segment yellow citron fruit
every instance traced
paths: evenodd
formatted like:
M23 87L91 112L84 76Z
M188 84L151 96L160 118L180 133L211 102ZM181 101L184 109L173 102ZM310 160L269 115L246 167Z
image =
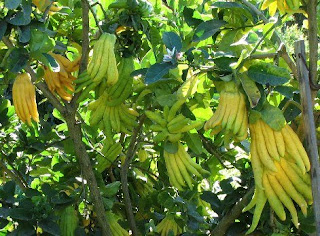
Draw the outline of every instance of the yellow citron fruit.
M44 12L46 9L51 3L51 1L49 0L32 0L32 3L42 12ZM50 8L49 13L51 13L52 15L52 13L60 11L63 8L59 7L58 7L53 3Z
M22 122L27 122L28 125L31 125L31 119L32 119L37 122L39 122L39 117L37 109L35 89L35 86L32 84L30 75L28 73L24 73L18 75L14 82L12 90L13 101L16 113Z

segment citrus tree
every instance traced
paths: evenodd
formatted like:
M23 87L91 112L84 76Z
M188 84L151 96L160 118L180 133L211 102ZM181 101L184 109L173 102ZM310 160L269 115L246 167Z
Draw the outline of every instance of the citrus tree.
M315 179L310 177L310 169L316 177L318 163L311 162L304 146L308 135L302 117L304 95L299 87L301 72L296 65L297 54L310 70L313 104L318 104L316 80L318 58L317 39L317 2L293 0L234 1L180 0L57 0L2 0L0 4L0 97L0 172L0 235L7 235L278 235L308 235L316 232L317 207ZM296 53L295 40L306 40L308 56ZM315 123L318 128L318 105L313 105Z

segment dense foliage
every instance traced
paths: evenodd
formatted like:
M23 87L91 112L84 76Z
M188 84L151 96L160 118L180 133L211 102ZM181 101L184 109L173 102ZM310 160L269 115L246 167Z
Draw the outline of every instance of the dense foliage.
M59 0L55 2L34 0L1 0L0 5L0 135L0 235L103 235L96 202L101 196L106 218L114 235L128 235L133 232L142 235L223 235L243 235L251 228L251 235L307 235L315 231L309 174L310 164L298 137L303 138L299 85L291 64L295 40L307 38L308 23L305 2L278 0L252 1L162 0ZM268 192L266 184L284 176L271 174L284 165L292 165L301 178L292 182L298 194L307 194L297 200L289 194L292 206L286 208L267 203ZM248 204L259 184L267 193L258 215L254 208L242 213L242 209ZM254 165L254 157L266 151L270 151L270 160L262 159L269 172L260 176ZM264 132L276 135L286 129L283 141L270 144L268 136L260 136ZM83 12L89 8L89 25L85 24ZM93 189L92 181L97 182L100 196ZM90 157L91 166L86 166L83 160ZM88 177L93 170L93 179Z

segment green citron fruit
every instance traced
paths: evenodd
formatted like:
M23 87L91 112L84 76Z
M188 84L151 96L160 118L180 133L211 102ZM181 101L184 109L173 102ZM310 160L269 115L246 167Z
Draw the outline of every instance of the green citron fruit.
M148 156L148 154L146 150L142 148L138 151L138 157L140 162L142 162L146 161L146 160Z

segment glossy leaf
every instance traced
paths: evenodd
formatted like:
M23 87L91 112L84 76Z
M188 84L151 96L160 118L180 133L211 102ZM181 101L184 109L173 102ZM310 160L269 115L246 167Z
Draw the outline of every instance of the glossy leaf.
M177 66L170 63L156 63L149 68L146 74L145 81L146 84L150 84L159 81L165 75L169 72L169 70L174 68Z
M287 69L276 66L269 63L263 62L258 62L260 63L251 66L248 70L248 76L255 81L260 84L264 85L268 84L272 86L276 86L281 85L289 81L290 77L290 73Z
M21 4L22 0L5 0L5 7L9 9L15 9Z
M22 48L14 48L11 52L7 59L6 64L8 69L12 72L17 73L22 69L24 68L27 63L28 59L29 59L29 55L26 49Z
M0 39L3 39L1 38L5 35L7 28L7 22L3 20L0 20Z
M201 140L198 134L196 133L191 133L187 132L184 138L188 146L196 155L199 155L203 152L203 148Z
M226 23L225 21L217 20L213 19L199 24L195 31L193 38L193 41L196 42L206 39L212 36L218 32L220 31L221 27L225 25Z
M31 15L32 9L31 5L26 2L25 1L22 5L22 9L19 11L7 16L6 19L7 22L13 25L20 26L24 25L28 25L31 21Z
M272 129L279 131L283 128L286 123L285 117L283 115L280 109L276 107L272 106L268 103L265 103L261 112L262 118Z
M181 39L175 32L167 32L163 33L162 39L164 43L168 49L173 50L173 48L175 48L175 52L180 52L182 48L182 44Z
M54 40L50 38L47 34L37 29L33 29L31 32L30 49L31 52L37 52L46 53L52 50L55 44Z

